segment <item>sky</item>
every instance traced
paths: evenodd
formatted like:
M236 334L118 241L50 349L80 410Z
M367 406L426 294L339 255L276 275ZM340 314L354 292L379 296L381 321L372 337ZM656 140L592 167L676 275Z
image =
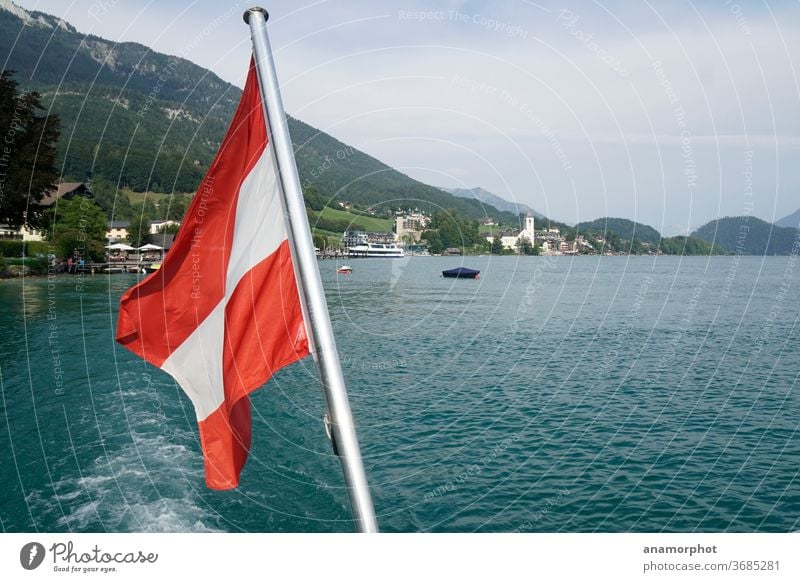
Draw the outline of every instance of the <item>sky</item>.
M800 2L761 2L753 0L655 1L414 1L275 0L264 6L270 11L269 33L287 112L423 182L442 187L482 187L505 198L530 205L547 216L570 223L606 216L630 218L653 226L666 235L684 234L717 217L750 214L772 222L800 208ZM136 41L164 53L183 56L241 87L250 54L249 32L241 17L249 2L146 0L18 0L19 6L61 16L81 31L117 41Z

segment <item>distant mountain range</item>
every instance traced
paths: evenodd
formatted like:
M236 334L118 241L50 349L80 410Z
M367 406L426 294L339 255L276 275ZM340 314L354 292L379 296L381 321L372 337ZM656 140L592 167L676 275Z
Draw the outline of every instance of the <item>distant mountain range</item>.
M775 225L782 227L800 228L800 209L791 214L775 222Z
M692 233L693 237L717 244L724 249L737 254L758 255L787 255L791 253L800 233L796 228L780 227L752 216L736 216L714 220L704 225Z
M797 251L798 232L797 227L800 222L800 210L772 224L752 216L727 217L711 221L696 230L688 237L683 236L667 238L651 226L623 218L605 217L578 223L574 227L553 221L549 221L551 226L558 226L563 232L607 237L615 236L623 241L647 243L653 248L660 246L672 254L681 254L680 249L693 248L692 254L707 254L717 252L752 255L786 255ZM482 188L448 189L447 191L457 196L479 200L494 207L520 213L531 211L540 221L548 219L525 204L510 202Z
M116 43L91 35L84 35L58 17L24 9L7 0L0 0L0 51L7 69L17 70L15 77L22 88L40 91L44 106L60 116L62 129L58 147L64 179L82 181L99 176L135 191L194 192L218 149L241 94L241 90L186 59L160 54L138 43ZM472 199L459 198L406 176L374 158L298 120L289 117L289 126L295 148L298 168L304 189L332 204L345 200L366 206L438 208L453 208L472 218L492 217L506 224L517 224L518 216Z
M443 190L459 198L474 199L497 208L498 210L510 212L516 215L523 214L531 212L535 218L542 219L546 217L527 205L517 202L511 202L480 187L476 187L471 189L455 188L443 188Z
M17 70L16 79L24 89L35 89L42 94L44 106L60 116L63 128L58 146L64 179L81 181L100 176L135 191L193 192L216 153L240 97L241 90L188 60L155 52L137 43L117 43L82 33L61 19L41 12L23 10L8 0L0 0L0 51L7 69ZM298 120L288 118L304 191L330 205L346 200L365 206L437 208L453 208L472 218L490 217L510 226L517 226L519 214L531 211L540 223L549 220L528 205L506 200L482 188L444 190L418 182L370 156ZM690 238L711 242L728 251L750 254L785 254L791 252L800 219L800 210L771 225L752 216L717 219L696 230ZM550 224L568 232L614 233L621 239L656 244L662 236L653 228L624 218L602 218L572 226L550 220Z

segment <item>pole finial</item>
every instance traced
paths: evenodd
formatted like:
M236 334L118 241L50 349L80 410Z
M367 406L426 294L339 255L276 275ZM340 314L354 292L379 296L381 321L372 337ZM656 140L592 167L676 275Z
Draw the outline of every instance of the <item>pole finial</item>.
M261 7L256 6L251 8L250 8L244 12L243 17L245 23L249 24L249 20L251 12L261 12L264 16L265 23L269 17L267 10Z

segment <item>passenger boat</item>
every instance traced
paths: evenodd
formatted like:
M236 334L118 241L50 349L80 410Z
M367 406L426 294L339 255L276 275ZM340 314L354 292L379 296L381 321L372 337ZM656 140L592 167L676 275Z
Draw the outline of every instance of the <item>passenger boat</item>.
M443 271L442 274L443 277L452 278L462 278L475 279L479 278L480 271L462 267L452 269Z
M404 250L393 243L367 243L348 247L346 251L349 258L404 258Z

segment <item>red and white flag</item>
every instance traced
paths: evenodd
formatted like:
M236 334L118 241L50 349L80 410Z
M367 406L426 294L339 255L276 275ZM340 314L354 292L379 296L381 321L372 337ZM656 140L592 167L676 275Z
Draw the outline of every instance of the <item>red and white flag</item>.
M173 376L194 404L198 420L208 486L214 490L238 487L239 475L249 452L251 429L249 393L268 381L277 370L309 354L309 344L296 282L274 153L268 138L255 67L251 61L248 78L236 113L219 151L190 206L173 245L158 271L127 291L121 298L116 340L123 346Z

